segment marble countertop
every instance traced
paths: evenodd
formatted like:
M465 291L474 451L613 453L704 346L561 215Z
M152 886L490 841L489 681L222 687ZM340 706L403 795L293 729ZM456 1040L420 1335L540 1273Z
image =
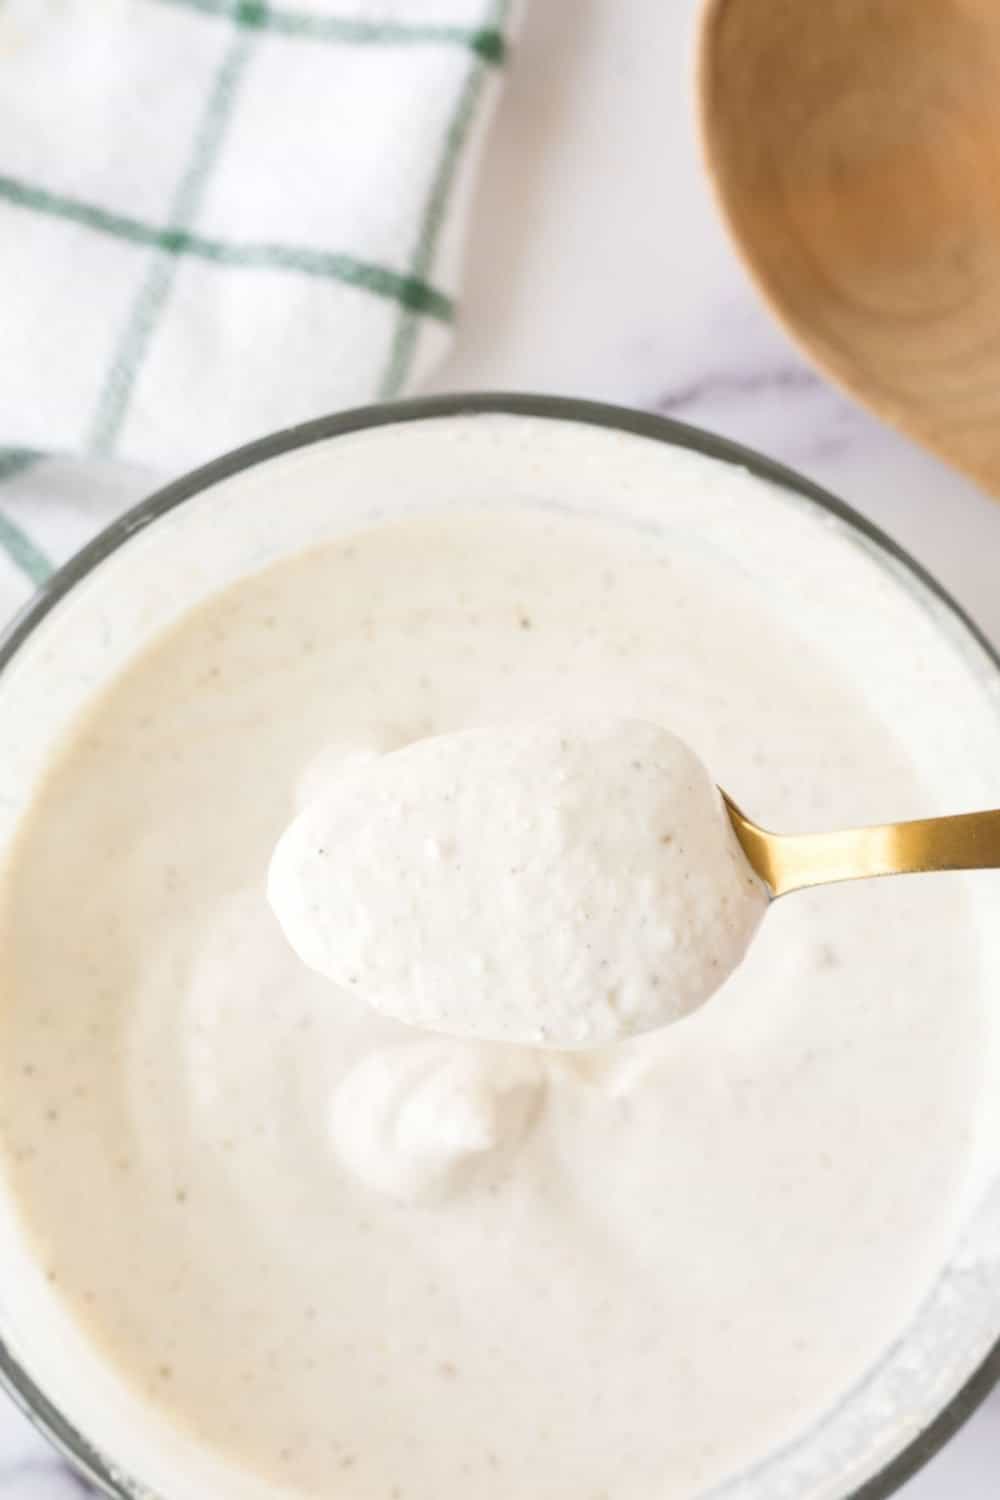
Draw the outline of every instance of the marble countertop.
M1000 642L1000 504L874 420L813 373L762 309L719 224L706 186L691 124L690 55L695 0L531 0L521 48L487 152L469 252L465 314L456 351L434 386L549 391L617 401L675 416L745 441L804 471L869 515L938 576L996 641ZM928 1468L903 1488L901 1500L996 1500L1000 1427L998 1394ZM8 1403L0 1401L0 1500L72 1500L83 1488Z

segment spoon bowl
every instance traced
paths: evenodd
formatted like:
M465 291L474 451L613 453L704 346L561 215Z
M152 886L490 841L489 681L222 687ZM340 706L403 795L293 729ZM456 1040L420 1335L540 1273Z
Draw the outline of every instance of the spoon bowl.
M1000 6L993 0L740 0L708 0L702 15L698 63L699 118L709 168L727 224L764 296L806 353L874 411L1000 496Z

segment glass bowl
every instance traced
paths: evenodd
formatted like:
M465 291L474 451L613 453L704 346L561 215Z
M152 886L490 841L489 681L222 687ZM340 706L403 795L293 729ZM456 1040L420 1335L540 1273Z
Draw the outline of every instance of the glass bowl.
M199 556L165 543L158 559L145 544L167 533L183 509L199 501L211 505L215 523L241 538L235 577L309 541L318 508L299 539L289 535L297 523L279 506L266 507L275 463L292 464L318 446L390 425L497 414L526 422L571 424L688 450L744 469L768 482L865 552L893 583L933 615L934 629L947 635L1000 720L1000 659L962 610L920 566L850 508L791 470L736 444L677 422L609 406L560 398L474 394L371 407L319 420L263 439L172 483L120 518L51 578L0 637L0 723L16 721L17 681L40 665L73 680L81 703L103 675L134 650L136 634L153 633L178 612L177 599L213 591L220 581L206 577ZM975 1219L953 1265L947 1267L911 1330L817 1427L742 1476L712 1491L711 1500L886 1500L946 1443L1000 1380L1000 1196L998 1189ZM110 1497L127 1500L150 1494L72 1425L26 1370L11 1343L0 1337L0 1380L23 1411L85 1477ZM96 583L114 592L114 569L144 567L151 582L139 607L115 625L121 646L103 649L99 673L82 630L79 646L46 653L46 634L52 620L79 603L85 614ZM0 733L0 759L20 753L15 734L6 746Z

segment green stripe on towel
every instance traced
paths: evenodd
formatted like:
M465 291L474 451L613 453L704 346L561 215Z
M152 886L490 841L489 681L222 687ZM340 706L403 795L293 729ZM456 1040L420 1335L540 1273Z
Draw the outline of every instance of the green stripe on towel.
M411 310L449 323L454 317L453 300L426 283L347 254L279 244L229 242L175 229L160 229L85 202L49 192L0 175L0 199L16 206L47 214L138 245L155 248L174 255L189 255L228 267L287 270L364 289Z
M23 575L36 586L42 584L53 572L53 565L26 533L6 516L0 512L0 549Z
M451 45L469 49L489 63L499 64L504 61L507 46L503 32L495 24L471 28L445 24L367 21L360 19L331 17L263 3L259 0L205 0L156 0L156 3L167 4L234 21L244 27L302 39L353 45Z
M410 278L421 281L432 271L440 232L445 219L459 164L482 90L486 82L488 64L479 56L473 60L446 131L437 168L431 182L418 237L409 269ZM415 356L419 327L418 320L404 307L396 321L387 362L378 393L381 399L395 398L404 386ZM487 30L499 30L507 14L509 0L491 0L485 19Z

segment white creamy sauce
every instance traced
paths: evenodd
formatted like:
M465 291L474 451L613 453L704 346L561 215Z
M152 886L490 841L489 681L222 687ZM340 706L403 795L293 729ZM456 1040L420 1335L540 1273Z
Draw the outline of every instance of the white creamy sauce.
M615 1046L566 1053L420 1035L304 967L267 905L266 874L273 847L297 810L345 775L334 821L349 817L351 777L367 788L415 742L492 725L601 716L670 724L737 799L777 827L832 826L934 806L893 733L871 713L858 686L776 612L768 580L741 576L722 553L651 528L514 509L420 516L367 530L254 575L194 612L137 657L76 722L25 817L0 890L0 1084L4 1191L47 1276L46 1294L142 1404L128 1431L158 1461L167 1500L209 1494L324 1500L684 1500L756 1462L829 1409L901 1333L951 1249L965 1207L971 1143L978 1128L988 1018L964 881L896 881L818 891L775 904L741 966L711 1003L675 1026ZM566 988L531 997L558 1020L568 997L592 1016L590 959ZM169 1458L164 1425L216 1459L215 1484L195 1483L194 1456ZM494 815L482 796L456 830L477 873L493 845L472 841L472 812ZM48 1363L73 1406L74 1345L62 1342ZM625 995L633 979L604 914L601 935ZM475 925L492 921L483 892L452 882ZM653 902L660 847L633 850ZM530 844L544 860L564 857L550 828ZM494 956L522 973L512 934ZM558 945L564 912L543 910ZM625 803L601 827L614 842ZM775 501L759 486L760 525Z
M602 1045L669 1024L701 1005L738 965L767 905L767 894L745 860L715 785L689 746L656 725L631 719L473 730L423 740L335 777L284 833L271 863L268 895L287 937L303 962L400 1021L441 1033L560 1048Z

